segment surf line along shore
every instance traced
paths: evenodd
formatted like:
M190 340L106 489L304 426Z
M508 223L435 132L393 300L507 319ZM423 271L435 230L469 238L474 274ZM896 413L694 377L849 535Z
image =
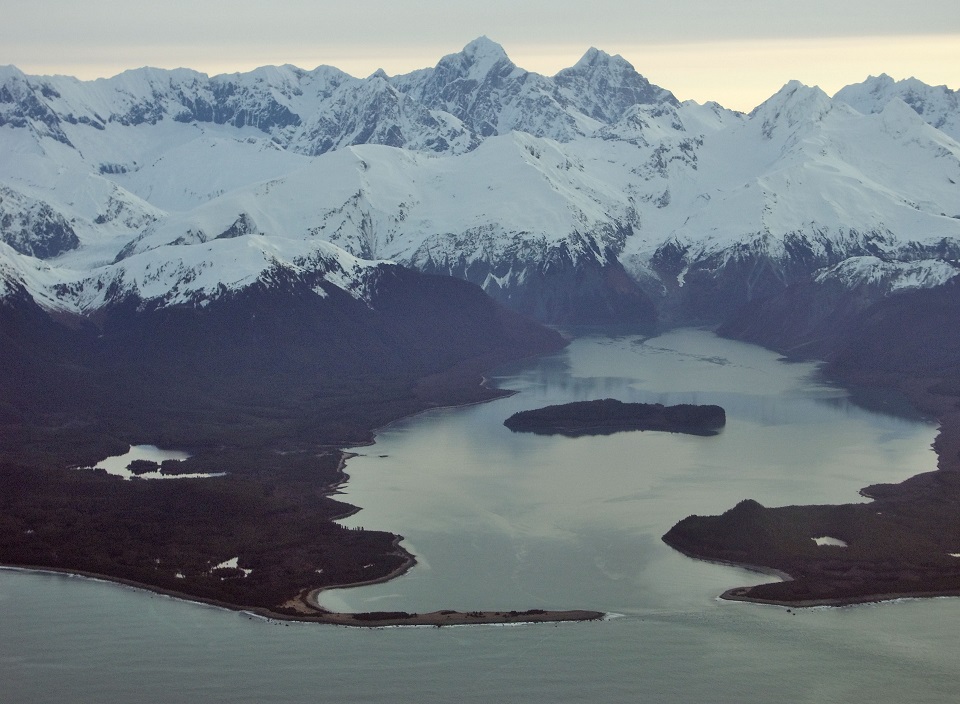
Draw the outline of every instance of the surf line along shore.
M604 620L607 613L588 610L549 610L533 609L522 611L469 611L442 610L425 613L384 612L336 613L306 603L314 600L316 590L304 594L296 600L300 606L299 613L281 612L259 607L248 607L214 599L208 599L181 592L159 588L145 583L83 571L36 566L0 565L0 570L53 575L69 578L78 578L107 583L169 597L182 601L248 614L275 621L286 621L369 628L393 626L424 626L551 623ZM337 585L341 588L361 585Z
M88 570L28 564L0 565L0 569L80 578L107 583L174 598L178 600L247 614L272 621L292 621L352 627L425 626L503 624L524 624L602 620L607 615L603 612L588 610L555 610L533 609L523 610L471 611L440 610L427 613L382 612L343 613L330 611L319 605L318 596L324 590L356 587L389 581L402 575L416 564L416 558L401 547L402 536L394 535L392 543L393 549L405 559L395 570L377 578L304 590L278 606L264 607L205 597L178 590L165 588L145 582ZM339 466L342 478L346 479L344 468L346 457L342 457Z
M316 600L317 587L305 583L298 594L295 587L273 603L256 605L242 599L234 600L221 598L217 595L202 595L171 585L159 585L132 575L124 576L93 569L86 569L62 565L49 565L26 560L22 562L8 562L9 569L78 577L125 586L186 601L240 612L271 620L323 623L335 625L371 627L402 625L438 626L464 624L502 624L597 620L606 616L602 612L586 610L557 611L540 609L483 611L468 611L440 610L424 614L411 614L403 612L335 613L322 608ZM323 588L343 588L384 581L398 577L416 564L416 559L400 546L401 537L394 535L384 547L401 559L393 561L394 569L379 578L323 585ZM337 487L347 481L346 463L351 455L339 449L333 481L317 490L329 494L337 493ZM344 511L330 520L335 520L360 511L358 507L343 504Z
M284 619L358 627L411 626L443 626L448 625L546 623L601 620L607 616L604 612L580 609L572 610L546 610L542 609L483 611L440 610L423 613L410 613L402 611L361 612L355 613L331 612L320 605L319 600L321 593L328 589L340 589L372 585L387 582L404 574L416 564L416 558L408 553L406 562L388 575L356 583L307 590L283 605L287 613L274 615L274 612L263 610L247 610L272 618L279 616ZM393 545L399 550L402 537L397 535Z

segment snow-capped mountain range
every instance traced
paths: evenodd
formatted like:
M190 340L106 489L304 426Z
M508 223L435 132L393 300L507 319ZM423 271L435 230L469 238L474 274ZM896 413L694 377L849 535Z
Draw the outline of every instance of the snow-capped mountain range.
M910 79L871 78L830 95L792 81L749 114L679 100L648 81L625 60L591 48L576 65L547 78L512 64L500 46L483 37L428 69L389 78L382 71L360 80L328 66L306 71L289 65L214 77L187 70L140 69L97 81L27 76L12 66L0 70L0 295L28 294L44 308L86 313L133 298L145 305L203 304L226 291L293 275L319 292L331 284L363 298L366 272L386 261L470 280L507 305L546 321L650 320L654 316L719 320L752 299L774 293L796 280L835 281L889 295L899 289L938 286L957 275L960 250L960 109L956 92Z

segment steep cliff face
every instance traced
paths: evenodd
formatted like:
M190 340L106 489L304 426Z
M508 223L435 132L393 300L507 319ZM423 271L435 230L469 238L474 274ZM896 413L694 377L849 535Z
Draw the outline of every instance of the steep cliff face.
M68 220L45 202L30 198L8 187L0 187L0 238L18 253L42 259L51 258L80 246L80 241Z

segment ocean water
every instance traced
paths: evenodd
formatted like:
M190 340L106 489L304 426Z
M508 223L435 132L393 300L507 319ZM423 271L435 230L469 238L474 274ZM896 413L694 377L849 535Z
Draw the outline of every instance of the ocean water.
M351 610L587 608L611 612L607 621L576 624L358 630L272 622L92 580L6 570L0 571L0 702L325 702L557 702L948 702L957 700L960 600L940 599L803 610L724 602L716 598L726 588L770 579L741 569L699 562L673 552L659 537L688 513L719 513L746 497L767 505L860 501L859 488L933 469L935 424L907 415L864 410L852 403L846 391L820 380L815 365L786 363L768 351L694 330L678 330L653 339L611 330L580 334L564 352L500 369L490 382L520 393L492 403L430 412L392 424L348 463L344 498L364 508L346 523L400 532L419 564L404 576L386 584L324 593L325 606ZM628 401L718 403L727 410L727 427L715 438L644 432L576 439L512 433L501 424L512 412L553 403L605 397Z

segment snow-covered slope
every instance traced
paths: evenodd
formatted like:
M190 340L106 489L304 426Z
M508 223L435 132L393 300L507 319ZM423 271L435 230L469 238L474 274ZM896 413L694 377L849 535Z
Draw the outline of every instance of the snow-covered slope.
M867 287L879 288L882 294L888 294L896 291L912 289L931 288L942 286L960 274L960 268L957 264L939 259L933 259L909 261L887 261L873 256L849 257L835 266L820 271L815 278L816 283L825 283L832 280L851 290Z
M86 268L72 268L67 261L59 265L13 255L9 247L0 247L0 285L7 294L24 289L38 303L46 308L80 314L90 313L106 306L132 302L141 309L178 305L206 305L209 301L256 286L303 284L324 298L332 285L360 300L366 300L371 272L388 263L357 259L336 246L320 240L312 241L250 234L240 237L158 247L114 263Z
M310 155L357 144L372 143L423 151L456 154L475 148L484 137L518 130L562 140L588 134L618 118L625 109L637 103L677 103L670 93L650 84L622 59L592 49L577 66L550 78L516 68L498 44L483 37L467 45L462 52L443 57L436 67L392 78L379 71L365 79L353 78L335 68L322 66L309 72L289 65L260 68L245 74L226 74L212 77L190 70L135 69L114 77L85 83L66 76L30 77L12 66L0 67L0 125L18 127L80 149L92 132L113 133L115 126L129 127L173 122L183 125L224 125L239 130L250 128L270 137L275 144ZM129 169L132 164L106 160L105 168Z
M836 93L835 99L846 103L862 113L867 114L880 112L896 97L911 107L925 122L960 141L960 95L946 86L930 86L914 78L897 81L885 74L876 77L872 76L861 83L847 86Z
M830 96L792 81L747 116L709 104L680 103L667 91L651 84L623 59L591 48L576 65L550 78L522 70L491 40L482 37L430 68L391 78L380 72L360 80L327 66L308 71L285 65L214 77L186 70L141 69L98 81L26 76L14 67L0 68L0 239L0 266L7 290L28 290L42 305L86 312L133 294L156 305L199 303L224 291L270 281L274 271L362 293L367 262L390 260L428 272L467 278L518 310L549 320L650 319L657 301L663 314L716 319L796 281L841 276L846 282L888 280L887 292L946 281L960 250L960 146L955 139L956 95L948 90L880 77Z

